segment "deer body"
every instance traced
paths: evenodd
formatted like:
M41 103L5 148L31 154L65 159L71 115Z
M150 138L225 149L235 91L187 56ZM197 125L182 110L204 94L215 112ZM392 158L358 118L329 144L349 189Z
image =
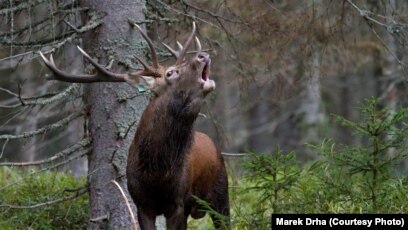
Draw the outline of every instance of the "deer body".
M213 209L223 215L228 215L228 195L227 178L223 160L221 155L210 138L205 134L193 131L193 126L205 95L198 86L194 87L187 85L178 85L169 89L150 102L142 116L133 142L130 149L127 167L128 188L139 209L139 218L142 229L151 229L157 215L163 214L167 219L167 226L171 229L185 229L189 213L195 218L203 217L205 212L200 211L192 195L196 196L208 202Z
M198 115L203 101L208 93L214 90L215 86L214 81L209 79L211 59L207 53L201 51L201 44L196 37L198 50L196 56L187 62L184 57L186 52L194 36L195 30L195 26L193 22L193 31L183 46L179 44L180 50L176 51L165 45L177 60L173 66L166 67L159 64L153 43L141 29L136 25L150 47L153 65L149 66L143 61L136 57L145 69L134 72L121 74L108 71L104 66L99 64L80 48L78 49L95 68L96 73L89 75L79 75L67 74L57 68L51 55L49 59L39 52L47 67L52 71L54 78L62 81L91 83L92 82L126 82L133 86L139 85L140 81L144 81L146 85L155 95L143 113L134 138L130 147L126 171L129 191L138 208L139 223L142 229L154 229L156 216L163 214L166 218L168 229L182 230L186 228L188 215L194 218L201 218L206 214L195 200L194 196L206 201L213 210L226 217L226 221L222 221L218 215L211 215L215 228L229 227L229 218L228 185L227 176L222 156L211 139L207 135L193 130L194 123ZM226 226L221 225L226 222Z

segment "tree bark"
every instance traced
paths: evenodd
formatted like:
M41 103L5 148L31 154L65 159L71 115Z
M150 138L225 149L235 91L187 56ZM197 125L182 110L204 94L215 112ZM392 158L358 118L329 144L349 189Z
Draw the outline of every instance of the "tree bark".
M385 80L387 86L384 93L385 95L385 102L389 109L389 112L393 114L396 113L398 100L397 95L397 87L396 87L398 79L400 79L398 75L398 68L397 61L394 59L397 55L397 47L395 39L392 34L388 31L384 31L384 41L386 48L387 46L388 52L384 56L383 64L382 69L382 74ZM396 9L396 4L395 0L391 0L385 5L385 9L386 23L391 26L393 22L394 9ZM394 156L396 153L396 148L389 148L387 153L391 156ZM388 135L386 139L390 140L394 137Z
M127 191L125 172L125 166L129 147L138 120L147 103L147 98L143 96L135 96L136 91L125 83L95 83L85 86L84 100L87 107L89 124L88 129L92 144L92 151L88 157L89 166L88 179L90 190L90 221L87 229L129 229L132 225L130 214L125 201L118 188L110 180L116 180L124 190L136 217L135 206ZM111 71L116 72L126 71L116 63L130 63L129 57L136 55L141 56L141 50L138 46L141 42L141 38L138 32L129 26L128 19L144 20L144 16L142 10L144 6L144 1L124 0L120 1L98 0L89 0L81 2L83 6L90 8L90 13L94 12L103 17L103 24L97 30L87 34L83 38L83 47L94 57L98 58L99 63L108 63L108 56L113 56L115 61Z
M305 128L305 133L304 142L308 143L312 142L318 142L320 139L318 131L319 125L325 120L324 115L322 111L321 104L321 93L320 70L320 53L317 44L311 45L310 70L310 79L307 83L304 96L302 99L302 111L304 114L303 120L303 124Z

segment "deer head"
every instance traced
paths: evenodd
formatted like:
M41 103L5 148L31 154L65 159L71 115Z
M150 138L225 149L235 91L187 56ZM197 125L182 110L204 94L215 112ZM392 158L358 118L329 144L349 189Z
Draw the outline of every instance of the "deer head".
M187 82L196 83L205 95L214 89L215 85L214 81L209 79L210 67L210 59L208 54L201 51L201 45L199 39L195 37L196 44L198 49L194 58L189 61L185 59L186 52L194 38L196 27L194 22L191 34L182 46L178 41L179 50L177 51L165 44L163 44L172 54L176 59L175 65L165 66L159 63L157 54L152 41L138 25L133 24L140 32L142 36L147 42L151 52L152 61L152 65L148 65L145 61L136 56L134 57L142 64L143 69L135 72L123 73L115 73L108 71L105 67L94 60L82 49L78 45L78 49L83 55L94 67L96 72L90 75L80 75L64 73L55 65L52 54L48 60L40 51L39 53L44 62L52 72L54 79L67 82L79 82L83 83L102 82L126 82L135 88L140 84L144 85L156 95L160 95L166 89L175 85L175 83L180 84L180 79L183 79L183 85ZM195 82L190 79L196 80Z

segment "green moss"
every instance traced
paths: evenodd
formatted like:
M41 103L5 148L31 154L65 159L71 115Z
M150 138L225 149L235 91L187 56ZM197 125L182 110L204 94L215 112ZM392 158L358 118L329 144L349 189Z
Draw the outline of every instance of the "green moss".
M23 209L10 208L4 205L30 206L62 198L73 194L72 189L82 188L85 184L85 178L78 179L69 174L50 172L43 173L32 176L12 186L3 187L20 180L28 175L27 171L13 169L5 167L0 169L0 186L3 190L0 193L0 229L85 229L88 222L88 195L85 194L74 199L38 208L21 208Z

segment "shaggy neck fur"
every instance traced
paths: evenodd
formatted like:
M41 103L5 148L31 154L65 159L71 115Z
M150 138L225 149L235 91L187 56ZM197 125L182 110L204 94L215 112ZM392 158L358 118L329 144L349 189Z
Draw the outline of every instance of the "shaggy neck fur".
M198 90L169 90L164 94L152 100L143 114L135 138L139 161L137 171L148 174L146 176L152 179L156 177L164 179L180 172L185 163L185 155L190 147L192 142L192 133L194 122L198 114L203 96L197 95Z

